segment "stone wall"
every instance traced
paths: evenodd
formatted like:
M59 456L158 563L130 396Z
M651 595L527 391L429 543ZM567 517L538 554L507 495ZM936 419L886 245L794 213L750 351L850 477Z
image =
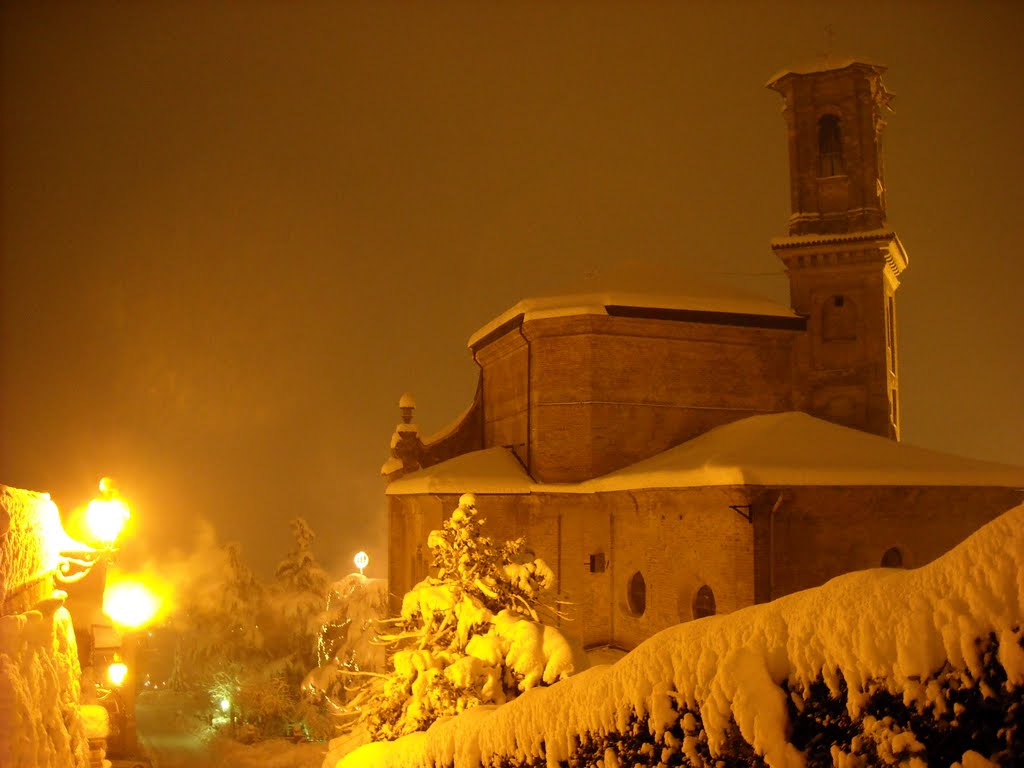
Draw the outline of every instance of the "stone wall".
M53 590L53 574L56 564L53 522L60 526L56 508L46 495L0 486L0 592L4 597L0 625L0 766L15 768L85 768L89 760L87 739L79 711L80 693L80 668L71 616L63 605L65 593Z
M0 613L7 614L23 610L48 597L53 588L52 575L57 566L57 554L45 531L59 523L59 513L48 495L0 486L0 607Z

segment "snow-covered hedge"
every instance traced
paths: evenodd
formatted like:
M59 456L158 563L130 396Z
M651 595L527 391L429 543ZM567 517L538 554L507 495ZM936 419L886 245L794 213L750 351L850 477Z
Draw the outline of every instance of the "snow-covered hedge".
M614 665L593 668L551 687L533 689L503 707L480 707L395 742L366 745L338 764L344 768L400 766L605 766L805 766L962 766L1019 765L1024 754L1024 618L1024 506L994 520L940 560L914 571L879 569L848 574L817 588L730 614L679 625L656 635Z
M25 613L0 616L0 765L4 768L84 768L88 763L87 735L80 713L80 671L75 637L70 613L61 604L66 595L55 591L50 600Z

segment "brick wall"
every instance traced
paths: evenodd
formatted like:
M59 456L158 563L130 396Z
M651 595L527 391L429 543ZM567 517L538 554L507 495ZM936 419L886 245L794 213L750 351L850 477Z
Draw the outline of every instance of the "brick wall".
M517 326L502 337L494 341L477 354L477 360L481 367L481 378L484 396L483 408L484 442L485 447L507 446L512 448L524 464L528 461L527 451L530 351Z
M1024 500L1024 492L1004 488L867 486L774 488L729 486L685 489L653 489L589 494L541 493L514 495L477 495L477 506L486 521L484 533L497 543L523 535L532 549L555 570L560 597L572 618L561 625L589 646L611 643L629 649L660 630L692 619L696 591L704 584L712 589L718 613L725 613L820 584L841 573L879 566L886 550L897 547L907 568L923 565L950 549L985 523ZM430 555L425 546L430 529L438 528L458 504L458 494L390 497L392 520L391 587L399 605L401 595L425 574ZM643 611L629 606L630 580L638 572L646 585ZM591 555L596 567L603 555L604 570L592 569Z
M693 619L693 602L699 587L707 584L714 592L718 613L727 613L754 603L754 546L753 525L730 506L746 504L746 494L742 489L724 488L665 490L656 489L608 494L615 506L612 536L613 542L611 580L612 642L628 649L660 630ZM646 583L646 610L638 616L630 609L627 598L630 579L635 572L641 573Z
M514 445L534 477L543 482L573 482L604 474L653 455L724 423L755 414L791 409L792 347L795 331L604 315L582 315L529 320L477 351L483 379L486 446Z
M958 544L983 525L1024 500L1024 492L1005 488L963 487L890 487L802 487L787 489L774 518L774 567L770 577L772 597L816 586L844 572L880 566L883 554L892 547L900 549L905 567L916 568L930 562ZM768 509L760 507L763 516Z
M389 547L388 570L391 612L396 615L400 612L402 597L414 585L427 576L431 557L426 544L430 531L440 528L443 522L457 505L457 497L440 497L425 495L388 496L389 512Z

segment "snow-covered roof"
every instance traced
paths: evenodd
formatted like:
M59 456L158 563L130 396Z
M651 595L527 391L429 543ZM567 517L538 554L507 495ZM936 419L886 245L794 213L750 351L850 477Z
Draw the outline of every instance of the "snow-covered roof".
M521 301L485 325L470 337L467 345L472 348L480 341L505 324L520 316L524 322L542 318L582 315L609 315L609 307L647 308L790 318L798 317L790 307L768 299L736 293L731 295L722 294L708 295L695 290L691 293L655 293L620 291L610 291L526 299Z
M463 493L469 491L481 494L530 494L533 482L509 449L497 447L464 454L430 467L416 471L390 483L385 491L389 495Z
M554 294L539 298L524 299L485 325L469 338L470 348L507 323L521 317L523 322L541 318L580 315L608 315L610 308L627 308L677 310L793 319L798 317L789 306L748 292L723 276L709 273L695 273L676 264L639 259L630 259L598 271Z
M533 482L513 456L505 449L498 448L466 454L405 477L388 485L388 495L424 493L591 493L649 488L681 488L735 485L799 486L980 486L1024 488L1024 468L971 459L921 448L821 420L799 411L749 417L717 428L648 459L600 477L573 484L545 484Z
M579 484L579 491L589 492L645 488L664 488L733 485L860 485L991 486L1024 487L1024 467L979 461L917 447L818 419L800 411L754 416L718 427L692 440L623 469Z
M788 75L803 75L842 70L856 64L867 66L874 69L880 74L886 71L887 67L869 61L861 57L853 57L833 58L829 56L823 56L796 66L786 68L775 73L766 83L766 87L771 87L777 82Z

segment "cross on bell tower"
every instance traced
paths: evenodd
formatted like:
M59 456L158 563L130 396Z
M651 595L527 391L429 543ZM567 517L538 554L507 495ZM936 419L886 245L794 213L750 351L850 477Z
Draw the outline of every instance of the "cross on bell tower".
M892 98L880 80L886 67L855 60L835 61L826 60L806 68L786 70L772 78L766 86L783 96L789 148L791 212L787 236L772 241L772 249L788 269L792 309L808 318L808 332L797 350L798 381L804 382L796 395L798 408L831 421L899 440L900 425L894 295L908 258L896 234L887 227L881 140Z

